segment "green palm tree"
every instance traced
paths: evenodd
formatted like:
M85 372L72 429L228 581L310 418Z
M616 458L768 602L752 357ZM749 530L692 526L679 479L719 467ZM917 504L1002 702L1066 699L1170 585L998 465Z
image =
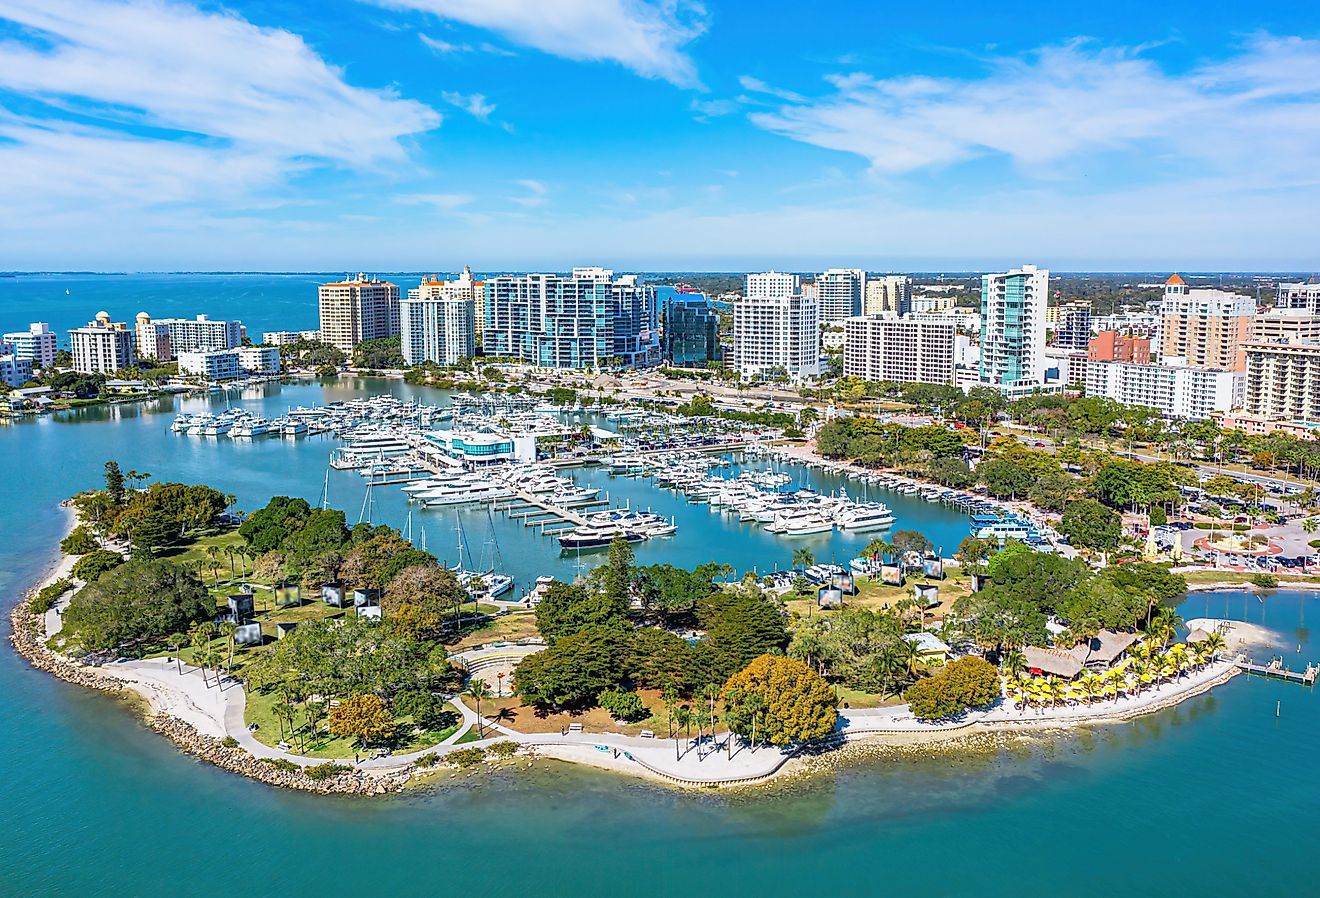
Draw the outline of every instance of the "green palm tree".
M484 738L484 722L481 715L481 700L490 698L490 691L485 681L479 678L472 678L464 691L465 695L473 699L476 704L476 711L478 718L479 737Z
M231 581L236 580L235 557L240 551L238 547L231 544L225 546L223 550L224 554L228 557L231 569Z
M213 572L214 580L214 585L218 586L218 572L220 568L219 559L221 555L221 551L219 547L215 545L207 546L206 553L209 560L209 566Z
M181 651L183 647L187 642L187 637L182 633L176 632L171 634L167 638L167 644L175 654L176 666L180 675L182 674L181 663Z
M1220 633L1216 632L1210 632L1202 643L1203 648L1206 650L1211 660L1215 660L1220 652L1226 647L1226 641Z
M799 547L793 552L792 559L792 565L793 569L805 569L810 567L815 564L816 559L814 554L809 548L803 547Z
M209 621L192 624L188 632L189 642L194 651L194 660L202 670L204 682L209 689L209 681L206 662L208 660L210 643L216 631L215 625Z
M236 633L239 627L238 624L232 621L226 621L220 625L220 633L226 640L228 652L228 657L226 668L227 673L231 671L236 641Z
M1001 668L1010 675L1014 675L1026 669L1026 661L1025 657L1021 651L1015 648L1011 648L1006 650L1001 654L1000 661Z
M1115 702L1122 695L1126 687L1126 674L1123 669L1115 668L1108 671L1104 678L1116 689Z
M887 563L894 550L894 548L892 544L880 538L877 538L870 541L864 548L862 555L870 557L878 557Z

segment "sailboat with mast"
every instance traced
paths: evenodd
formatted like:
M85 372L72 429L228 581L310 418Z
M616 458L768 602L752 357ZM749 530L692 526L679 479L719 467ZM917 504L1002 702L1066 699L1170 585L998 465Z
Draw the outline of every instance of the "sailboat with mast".
M495 599L513 589L514 583L512 576L496 572L495 562L502 562L494 529L493 519L488 507L488 537L477 571L464 568L464 558L473 559L473 555L467 544L461 513L456 513L456 531L458 535L458 564L452 569L462 584L469 589L476 601Z

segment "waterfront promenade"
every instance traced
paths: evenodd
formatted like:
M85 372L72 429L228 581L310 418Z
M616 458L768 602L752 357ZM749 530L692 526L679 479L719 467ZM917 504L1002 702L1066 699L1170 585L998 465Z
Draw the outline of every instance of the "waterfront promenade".
M361 760L355 767L367 775L397 774L410 768L418 758L431 752L441 757L461 748L484 747L507 740L541 756L608 769L648 779L689 786L727 786L762 782L790 768L795 752L761 744L754 750L735 736L731 747L727 732L701 741L647 738L607 732L523 733L485 718L487 738L459 743L464 733L478 725L477 714L458 696L448 697L464 718L460 728L440 744L405 754ZM1120 721L1168 707L1228 681L1239 672L1233 659L1221 659L1200 670L1130 695L1092 702L1025 708L1005 699L988 709L972 711L955 720L929 722L913 717L905 704L873 709L841 709L835 745L858 740L891 737L905 744L942 741L974 733L1056 729ZM222 678L222 687L206 686L198 668L185 667L182 675L173 661L153 659L105 665L100 672L116 678L145 699L155 713L177 717L215 740L229 736L256 758L281 758L305 767L324 763L327 759L305 757L263 744L248 731L244 721L245 693L240 683Z

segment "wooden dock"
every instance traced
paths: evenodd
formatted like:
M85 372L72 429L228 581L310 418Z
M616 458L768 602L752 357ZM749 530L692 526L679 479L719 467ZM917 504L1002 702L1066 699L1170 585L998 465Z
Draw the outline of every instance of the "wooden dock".
M1239 658L1235 663L1237 667L1247 673L1254 674L1301 683L1305 685L1314 685L1320 673L1320 666L1309 662L1303 671L1291 670L1283 666L1282 660L1277 658L1264 665L1255 663L1248 659Z

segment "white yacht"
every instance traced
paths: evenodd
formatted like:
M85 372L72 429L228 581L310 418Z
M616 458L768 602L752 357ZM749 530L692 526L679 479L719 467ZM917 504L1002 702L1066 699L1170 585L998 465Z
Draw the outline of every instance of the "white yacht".
M835 520L841 530L858 532L862 531L883 529L892 526L895 519L893 514L883 503L871 503L857 503L846 507L837 514Z

